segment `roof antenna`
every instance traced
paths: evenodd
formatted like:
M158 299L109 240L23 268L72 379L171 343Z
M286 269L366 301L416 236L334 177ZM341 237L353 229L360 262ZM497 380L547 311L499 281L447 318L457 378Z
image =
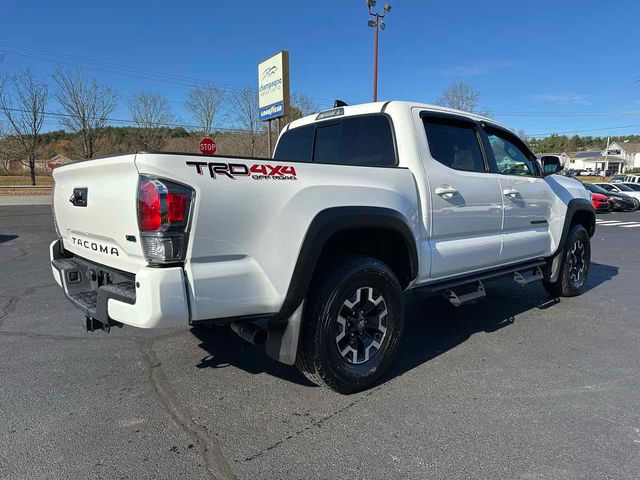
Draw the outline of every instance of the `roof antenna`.
M348 106L348 104L341 100L338 99L334 100L334 105L333 107L335 108Z

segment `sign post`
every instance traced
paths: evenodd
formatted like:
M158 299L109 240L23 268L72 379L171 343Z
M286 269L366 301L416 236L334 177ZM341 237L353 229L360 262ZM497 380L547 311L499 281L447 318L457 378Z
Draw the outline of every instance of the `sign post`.
M271 120L282 117L288 112L289 108L290 87L289 86L289 55L287 51L282 51L265 60L258 65L258 95L259 113L260 121L268 121L268 141L269 155L272 155L271 134Z

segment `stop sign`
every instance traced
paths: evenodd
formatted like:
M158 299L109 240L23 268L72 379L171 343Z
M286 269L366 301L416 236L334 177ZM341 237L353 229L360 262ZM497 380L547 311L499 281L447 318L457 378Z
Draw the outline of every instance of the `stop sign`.
M206 137L201 139L199 146L201 153L205 154L206 155L213 155L216 153L217 147L215 142L212 138Z

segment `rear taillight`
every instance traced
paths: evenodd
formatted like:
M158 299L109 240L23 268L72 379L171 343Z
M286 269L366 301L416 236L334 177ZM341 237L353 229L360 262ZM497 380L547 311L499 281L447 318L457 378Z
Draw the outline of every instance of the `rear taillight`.
M140 232L141 243L145 257L150 264L163 264L183 261L187 241L189 216L194 193L191 188L162 179L141 176L139 181L138 196L138 220Z

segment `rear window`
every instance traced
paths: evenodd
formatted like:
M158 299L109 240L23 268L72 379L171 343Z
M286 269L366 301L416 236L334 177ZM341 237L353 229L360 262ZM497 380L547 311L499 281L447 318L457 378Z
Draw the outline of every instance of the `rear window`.
M475 127L471 124L464 122L425 118L424 124L431 156L440 163L452 169L475 172L485 172L485 167L483 158L475 131Z
M291 129L282 134L273 157L280 160L303 162L310 162L312 157L312 150L314 129L314 125L309 125Z
M319 163L338 163L336 162L340 155L341 135L341 123L340 123L316 127L313 161Z
M385 115L367 115L365 116L348 117L296 128L283 133L277 147L274 157L279 160L307 162L312 161L316 163L351 165L358 166L396 166L396 158L394 140L390 122Z

